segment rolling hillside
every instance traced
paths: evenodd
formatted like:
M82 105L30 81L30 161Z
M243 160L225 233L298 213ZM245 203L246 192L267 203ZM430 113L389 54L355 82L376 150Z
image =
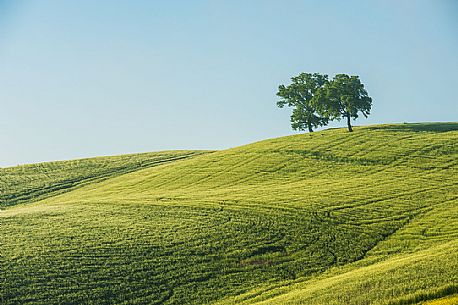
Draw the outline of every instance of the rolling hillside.
M18 203L35 201L58 194L69 191L85 184L92 183L141 169L155 166L171 162L206 153L205 151L163 151L165 152L153 153L134 154L110 157L101 157L76 160L51 162L4 168L0 168L0 208L14 205Z
M0 299L2 304L395 304L456 304L458 285L458 123L406 124L357 127L353 133L338 129L267 140L237 148L200 155L148 168L128 167L119 175L103 176L103 180L89 180L65 193L50 193L46 199L29 203L29 196L18 202L4 197L3 206L10 206L0 212ZM14 179L26 177L20 175L2 176L2 194L16 194ZM45 184L51 188L60 177L79 171L75 168L69 171L63 170Z

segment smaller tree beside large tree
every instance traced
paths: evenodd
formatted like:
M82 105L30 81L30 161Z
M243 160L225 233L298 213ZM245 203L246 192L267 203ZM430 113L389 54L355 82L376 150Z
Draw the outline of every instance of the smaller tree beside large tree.
M358 76L351 76L344 74L337 74L332 81L328 82L323 88L319 90L312 101L312 104L320 115L329 119L330 120L337 119L339 120L343 118L346 119L349 133L353 131L351 123L351 119L357 119L360 113L367 118L370 113L372 105L372 101L360 80Z
M291 78L292 83L288 86L280 85L277 94L281 99L277 102L277 106L281 108L286 106L293 107L293 111L291 115L291 125L294 130L307 130L312 133L314 128L328 124L328 117L319 115L316 108L317 104L313 101L316 97L318 91L324 88L327 83L328 85L328 76L317 73L302 73L297 76Z

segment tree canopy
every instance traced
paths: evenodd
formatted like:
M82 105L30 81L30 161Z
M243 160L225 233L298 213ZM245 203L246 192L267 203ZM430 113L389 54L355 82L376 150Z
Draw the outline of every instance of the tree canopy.
M318 112L329 120L346 118L348 129L352 133L351 119L357 119L360 113L364 115L367 118L370 113L372 105L372 101L360 80L358 76L351 76L344 74L337 74L323 89L319 91L317 96L313 102Z
M358 76L351 76L344 74L338 74L329 82L328 76L315 73L302 73L297 76L290 79L293 81L289 86L280 85L277 95L283 99L277 102L278 107L282 108L286 105L292 107L291 123L293 130L305 130L307 127L310 133L316 127L327 125L330 120L338 119L336 120L346 119L348 130L352 133L351 119L357 119L360 113L367 118L370 113L372 105L372 101L360 80Z
M315 73L302 73L297 76L291 78L292 83L288 86L282 85L279 86L277 94L281 99L277 102L277 106L281 108L285 106L294 107L291 116L291 125L294 130L304 130L307 128L309 132L313 132L313 128L326 125L328 123L328 119L319 115L315 105L312 100L316 97L317 91L324 87L328 82L328 76Z

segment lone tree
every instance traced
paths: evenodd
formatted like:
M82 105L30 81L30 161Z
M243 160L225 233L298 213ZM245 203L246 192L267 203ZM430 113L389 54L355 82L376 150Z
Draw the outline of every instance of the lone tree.
M280 85L277 94L281 99L277 102L277 106L281 108L285 106L293 107L293 111L291 115L291 125L294 130L304 130L307 128L309 132L313 132L313 128L315 128L328 124L328 118L321 116L317 113L316 103L312 102L316 96L317 92L322 89L328 82L328 76L315 73L302 73L297 76L291 78L292 83L288 86Z
M318 93L312 103L320 115L332 120L346 118L349 133L353 131L351 124L351 118L356 119L359 115L357 114L362 113L367 118L370 113L372 101L360 80L358 76L351 76L344 74L337 74L332 81L328 82Z

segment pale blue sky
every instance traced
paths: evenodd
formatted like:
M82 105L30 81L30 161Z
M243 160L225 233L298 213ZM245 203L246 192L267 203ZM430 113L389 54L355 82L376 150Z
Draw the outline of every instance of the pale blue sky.
M170 149L222 149L263 139L290 134L289 111L275 107L277 86L299 72L344 73L359 74L374 102L372 116L368 119L358 119L355 124L433 121L458 121L458 0L329 1L114 1L0 0L0 166L84 157Z

